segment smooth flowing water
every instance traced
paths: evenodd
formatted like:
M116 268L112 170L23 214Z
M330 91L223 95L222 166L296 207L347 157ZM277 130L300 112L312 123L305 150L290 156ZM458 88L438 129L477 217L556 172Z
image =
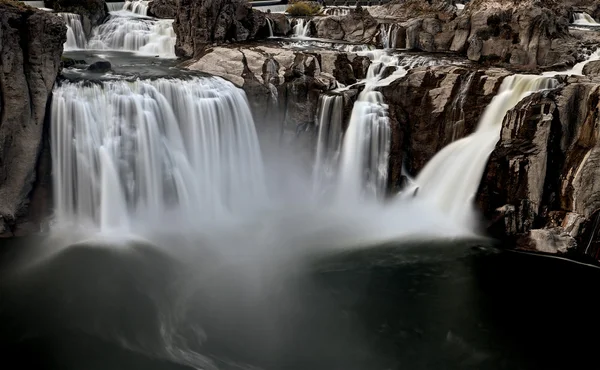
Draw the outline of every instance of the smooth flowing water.
M293 36L291 37L298 38L308 38L310 34L310 29L312 22L311 20L306 21L302 18L299 18L295 20L295 24L293 28Z
M596 22L597 21L588 14L584 12L575 12L577 13L573 13L573 15L574 19L573 24L583 26L600 26L600 24Z
M82 19L79 14L65 13L58 13L65 21L67 28L67 40L64 46L64 50L68 51L71 50L85 49L87 46L87 39L82 23Z

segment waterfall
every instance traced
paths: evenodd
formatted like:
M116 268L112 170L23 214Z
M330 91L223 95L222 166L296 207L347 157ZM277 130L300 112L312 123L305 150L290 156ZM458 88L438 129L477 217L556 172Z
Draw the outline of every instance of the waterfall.
M328 15L337 16L344 16L350 13L350 8L346 7L329 7L324 10L324 13Z
M102 230L126 229L138 223L147 226L163 224L168 219L170 223L177 224L197 222L201 217L213 218L233 212L241 213L250 202L263 202L265 194L261 155L251 113L244 93L232 84L219 78L195 78L190 80L175 80L167 79L127 81L108 81L100 83L63 83L54 90L51 115L52 154L56 221L61 225L77 224L96 227Z
M273 27L273 20L267 17L266 20L267 26L268 24L269 33L269 37L273 37L274 36Z
M120 11L118 10L123 10L125 6L125 3L123 2L106 2L109 12Z
M600 26L600 24L596 22L594 18L591 17L588 13L582 12L575 12L577 13L573 13L574 20L573 24L577 25L590 26Z
M153 56L157 56L171 58L175 57L175 47L176 37L172 25L174 20L159 20L151 18L133 17L113 13L107 21L95 29L88 45L88 49L134 51Z
M125 10L141 15L148 15L148 10L149 2L151 1L143 0L134 0L132 1L126 1L123 6L123 10Z
M325 188L332 183L335 175L342 141L343 132L342 128L343 120L343 111L344 99L342 95L336 94L328 95L322 94L319 98L319 106L317 123L318 131L316 154L313 179L314 181L314 189L318 192Z
M421 171L414 181L418 189L416 197L425 201L444 212L452 219L460 220L464 223L468 222L472 213L472 202L478 188L489 157L499 139L503 121L507 112L518 104L524 97L533 92L556 87L559 83L555 78L535 75L512 75L504 80L498 93L493 99L484 112L474 133L469 136L456 141L445 147L432 158ZM407 194L400 194L402 199L414 196L412 191Z
M311 20L306 21L302 18L297 18L296 21L295 25L293 28L293 37L296 38L308 38L309 36L310 30Z
M58 13L65 21L67 28L67 40L64 46L64 50L70 50L85 49L87 45L87 39L83 28L81 16L79 14L67 13Z
M382 45L384 49L392 49L397 47L398 24L393 23L386 23L380 25L381 41Z

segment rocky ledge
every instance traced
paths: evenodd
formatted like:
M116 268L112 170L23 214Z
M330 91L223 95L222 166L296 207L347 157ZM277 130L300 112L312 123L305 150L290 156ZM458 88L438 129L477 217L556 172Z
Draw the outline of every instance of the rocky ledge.
M42 134L44 130L44 119L48 100L58 73L63 45L66 40L66 28L62 19L50 13L25 6L12 0L0 0L0 96L0 109L1 113L0 128L0 234L12 234L20 231L22 220L35 221L36 217L37 205L33 204L28 208L28 203L35 203L37 198L35 185L45 181L44 177L50 173L37 166L39 157L43 147ZM43 195L39 199L47 199Z
M79 14L84 18L84 25L88 21L91 26L96 26L102 23L108 15L108 8L104 0L44 0L45 7L50 8L57 12L63 12Z

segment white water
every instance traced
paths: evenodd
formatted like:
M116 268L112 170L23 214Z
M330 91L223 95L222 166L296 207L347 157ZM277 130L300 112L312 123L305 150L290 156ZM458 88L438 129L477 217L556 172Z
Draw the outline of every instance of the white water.
M600 26L600 24L596 22L594 18L593 18L588 14L584 12L573 13L574 20L573 24L577 25L590 26Z
M295 25L293 28L293 36L291 37L298 38L307 38L309 37L311 21L305 22L306 21L302 18L297 18L296 21Z
M108 2L106 3L109 11L110 12L121 10L123 10L125 5L125 2Z
M383 48L386 49L396 48L397 46L398 25L394 23L390 23L386 24L381 24L380 26L381 40Z
M343 132L342 128L343 118L343 109L344 99L342 95L333 94L329 95L322 94L319 99L319 107L317 124L318 132L316 155L313 178L315 192L327 192L329 186L334 183L341 148Z
M176 37L172 25L174 20L160 20L132 15L132 12L120 11L111 13L111 17L103 24L94 29L93 34L88 43L88 49L103 50L118 50L138 52L141 54L152 56L158 56L166 58L174 58Z
M416 198L424 201L431 206L442 211L450 218L466 225L471 224L473 212L473 199L478 188L489 157L499 139L505 114L527 95L536 91L553 88L558 84L557 80L549 77L534 75L515 75L505 78L498 93L493 99L484 112L474 133L450 144L435 155L425 166L414 181L414 185L418 188ZM406 200L414 195L413 189L400 195L401 200Z
M143 0L136 0L132 1L126 1L123 6L123 10L125 10L141 15L146 15L148 14L148 10L149 2L151 1Z
M335 16L344 16L350 13L351 8L347 7L329 7L324 10L324 14Z
M80 15L71 13L58 13L65 21L67 28L67 40L64 45L64 50L70 50L85 49L87 45L87 39L83 27L82 23L82 19Z
M273 37L274 36L273 27L273 22L270 18L266 18L267 26L268 24L269 33L269 37Z
M75 224L107 231L132 231L127 229L152 228L168 220L175 225L196 224L201 219L212 219L233 213L241 214L251 202L265 202L262 163L253 121L244 93L230 83L218 78L196 78L188 81L163 79L136 82L114 81L97 84L65 83L54 90L52 109L52 151L54 178L56 222L62 226Z

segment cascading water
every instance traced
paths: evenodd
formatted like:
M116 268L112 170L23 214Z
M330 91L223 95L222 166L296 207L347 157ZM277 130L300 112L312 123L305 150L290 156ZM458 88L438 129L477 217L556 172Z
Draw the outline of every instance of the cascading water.
M397 47L398 25L394 23L389 23L385 24L381 24L380 28L381 38L381 42L384 49L389 49Z
M126 1L123 6L123 10L129 11L140 15L148 15L148 9L150 1L144 0L136 0L132 1Z
M274 36L273 27L273 20L269 18L266 18L266 22L268 26L269 32L269 37L273 37Z
M109 11L110 12L116 11L123 10L125 5L125 2L108 2L106 3Z
M556 87L559 83L556 79L548 77L535 75L513 75L504 80L498 94L493 99L486 109L475 132L469 136L456 141L447 146L435 155L421 171L414 181L414 185L419 188L415 197L425 201L434 207L441 210L451 218L463 223L469 223L472 216L472 202L478 188L489 157L499 139L503 120L507 112L518 104L524 97L533 92ZM413 188L399 197L404 200L414 196Z
M159 20L150 18L135 16L131 16L129 12L113 12L108 20L94 30L88 44L88 49L107 50L118 50L139 52L143 54L168 58L174 58L176 37L172 25L174 20Z
M344 99L342 95L338 94L334 94L328 95L322 94L319 99L319 107L317 124L318 126L318 133L316 155L313 178L314 184L314 190L317 192L323 191L329 185L333 183L335 177L342 141L343 132L342 128Z
M574 19L573 24L583 26L600 26L600 24L596 22L597 21L588 14L589 13L581 12L576 12L578 13L573 13L573 17Z
M337 16L345 16L345 15L349 14L351 9L348 7L329 7L324 10L324 13L328 15Z
M311 20L307 21L306 22L303 18L299 18L294 22L296 22L293 28L293 37L296 38L308 38L310 33L310 27L312 22Z
M264 200L264 184L260 152L252 118L244 93L230 83L218 78L195 78L185 81L164 79L131 82L113 81L90 85L83 83L64 83L54 90L52 108L52 150L56 212L56 220L59 225L83 224L105 230L120 230L125 232L139 224L151 227L165 221L167 217L175 224L198 221L202 216L210 219L232 212L240 213L250 201L260 202Z
M79 14L67 13L58 13L65 21L67 28L67 40L64 46L64 50L70 50L85 49L87 45L87 40L85 32L83 28L81 16Z

